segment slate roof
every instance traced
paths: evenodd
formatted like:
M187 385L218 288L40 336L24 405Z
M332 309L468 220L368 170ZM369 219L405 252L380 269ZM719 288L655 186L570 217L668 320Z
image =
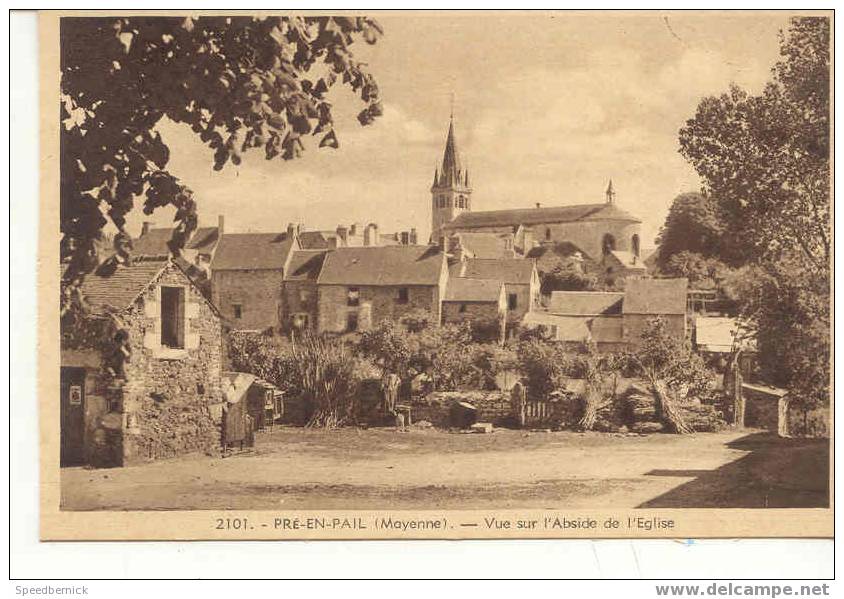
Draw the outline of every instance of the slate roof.
M524 259L489 259L469 258L459 265L459 277L482 279L496 279L511 284L530 284L534 267L534 260Z
M419 245L402 245L382 247L342 247L328 253L317 282L321 285L381 286L396 285L437 285L440 279L444 256L435 246Z
M688 281L684 278L661 279L643 278L626 278L623 307L623 314L686 314Z
M466 229L488 227L496 227L568 222L603 220L617 220L635 222L642 221L614 204L604 203L599 204L586 204L550 207L467 212L460 213L453 221L444 225L444 229Z
M501 298L501 292L503 285L501 280L465 278L457 278L453 277L449 279L443 301L466 302L486 302L497 303Z
M132 254L136 256L168 256L170 252L168 244L173 232L173 228L152 228L138 238L132 240ZM211 253L219 239L217 227L199 227L194 233L186 245L186 249L196 250L202 253Z
M485 258L489 259L502 258L512 258L516 255L512 247L513 238L512 234L491 233L483 232L462 232L456 235L459 237L461 246L469 252L476 258ZM510 249L505 249L505 241L508 237L511 241L511 245Z
M304 250L312 250L327 249L330 247L327 239L323 233L319 231L306 231L298 233L300 247Z
M293 252L287 270L284 274L284 281L308 280L315 281L319 276L326 256L329 250L300 250Z
M168 260L152 259L139 259L135 258L131 266L117 266L113 271L105 264L92 273L86 276L81 287L81 291L94 313L105 313L109 311L121 311L129 307L135 300L168 265Z
M633 252L618 250L612 250L610 253L614 259L626 269L633 270L640 270L645 271L647 268L643 261L637 257Z
M621 314L625 294L618 292L594 292L572 291L552 291L548 309L550 313L562 315L586 315Z
M293 238L284 233L248 233L224 234L218 246L211 264L211 270L241 270L282 269L290 252L294 249Z

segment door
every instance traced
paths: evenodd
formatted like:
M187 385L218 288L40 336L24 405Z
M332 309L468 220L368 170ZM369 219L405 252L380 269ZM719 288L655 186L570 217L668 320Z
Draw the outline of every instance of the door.
M84 427L85 391L85 370L81 368L61 368L60 379L60 417L61 425L60 466L67 466L84 464Z

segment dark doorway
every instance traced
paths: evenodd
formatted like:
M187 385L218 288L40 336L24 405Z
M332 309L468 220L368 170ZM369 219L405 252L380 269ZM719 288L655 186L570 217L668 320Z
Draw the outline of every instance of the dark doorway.
M60 417L61 429L60 466L66 466L79 465L85 463L84 446L84 432L85 424L84 420L85 400L85 368L61 368L60 377Z

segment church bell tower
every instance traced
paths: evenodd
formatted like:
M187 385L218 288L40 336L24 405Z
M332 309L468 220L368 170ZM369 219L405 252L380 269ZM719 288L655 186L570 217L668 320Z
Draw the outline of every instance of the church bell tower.
M432 202L431 242L436 244L441 240L443 225L451 221L460 214L471 210L471 190L468 172L462 165L456 142L452 115L450 120L447 138L441 168L435 169L434 180L431 188Z

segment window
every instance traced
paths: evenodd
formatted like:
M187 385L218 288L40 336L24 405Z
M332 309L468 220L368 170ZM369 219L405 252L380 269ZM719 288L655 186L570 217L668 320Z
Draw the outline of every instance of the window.
M409 295L408 288L399 288L398 291L397 303L402 304L407 304L409 300Z
M358 328L358 314L355 312L349 312L347 315L347 326L346 328L348 332L355 332Z
M235 319L241 319L242 317L242 305L240 304L233 304L233 314Z
M605 256L616 249L616 242L614 237L610 234L605 234L603 238L602 245L602 249Z
M292 322L293 328L301 330L307 329L309 326L309 315L306 313L297 313L292 316Z
M514 310L517 308L518 302L518 297L516 293L511 293L509 294L508 295L508 309L510 310Z
M467 308L466 305L466 304L461 303L459 307L459 313L465 313Z
M359 288L355 287L349 287L347 294L347 306L355 307L359 305L360 299L360 293Z
M184 348L185 326L185 287L161 287L161 345L170 348Z
M299 301L302 305L303 304L307 303L310 299L310 292L308 289L300 288L299 291Z
M551 240L551 230L550 228L546 228L545 233L545 239L547 240Z
M640 253L640 239L638 234L633 234L631 241L632 251L635 257L639 257Z

